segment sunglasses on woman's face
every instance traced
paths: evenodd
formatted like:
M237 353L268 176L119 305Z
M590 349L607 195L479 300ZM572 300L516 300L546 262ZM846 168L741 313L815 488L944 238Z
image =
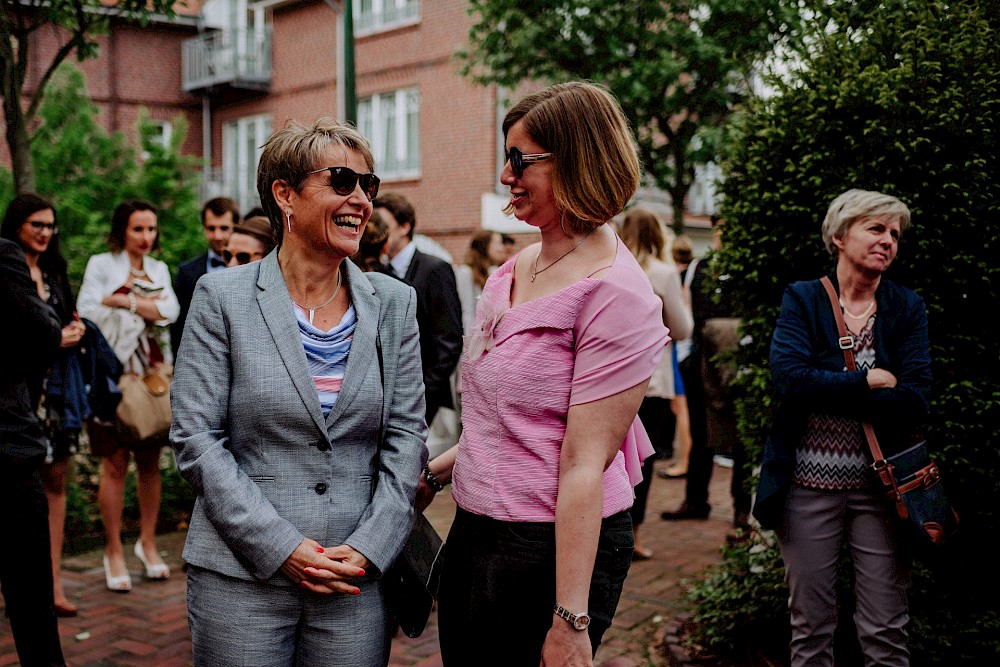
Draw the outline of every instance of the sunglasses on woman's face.
M330 186L338 195L347 196L353 193L359 182L362 189L368 200L372 201L378 194L380 179L372 173L359 174L348 167L326 167L306 173L313 174L328 170L330 174Z
M223 259L228 266L234 257L239 265L244 265L256 259L263 257L263 253L238 252L234 254L228 250L223 250Z
M524 154L516 147L512 147L507 152L507 158L515 175L519 178L523 176L524 171L528 166L537 162L545 160L551 157L552 153Z

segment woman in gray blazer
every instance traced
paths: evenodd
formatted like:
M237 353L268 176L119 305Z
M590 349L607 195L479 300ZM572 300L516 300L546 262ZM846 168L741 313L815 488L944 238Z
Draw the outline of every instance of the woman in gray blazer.
M206 275L198 282L186 324L171 392L173 415L171 439L181 473L198 492L183 557L188 565L188 611L195 665L387 665L392 631L379 578L400 552L411 525L416 485L426 458L423 384L413 288L390 277L361 271L347 259L356 252L379 186L369 145L357 131L332 119L320 119L310 126L293 123L275 133L264 146L258 169L258 190L279 247L261 261Z

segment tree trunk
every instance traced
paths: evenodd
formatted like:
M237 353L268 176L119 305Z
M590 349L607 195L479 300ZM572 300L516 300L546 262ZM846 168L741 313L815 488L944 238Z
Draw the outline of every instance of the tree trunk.
M36 184L30 149L30 139L27 128L27 122L20 104L20 91L11 92L12 86L5 85L3 102L6 125L6 137L11 156L15 192L19 194L35 192Z

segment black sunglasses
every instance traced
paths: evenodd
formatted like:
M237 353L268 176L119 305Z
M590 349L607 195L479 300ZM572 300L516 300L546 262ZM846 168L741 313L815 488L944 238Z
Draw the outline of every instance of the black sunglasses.
M515 175L519 178L523 176L524 171L528 166L537 162L545 160L551 157L552 153L524 154L516 147L512 147L507 151L506 156Z
M307 174L313 174L328 170L330 174L330 186L338 195L347 196L352 193L360 181L363 192L370 202L378 195L380 180L374 173L359 174L348 167L327 167L307 172Z
M223 251L223 258L227 266L232 260L235 257L239 265L245 265L257 258L257 255L263 255L263 253L255 253L243 252L231 253L228 249Z

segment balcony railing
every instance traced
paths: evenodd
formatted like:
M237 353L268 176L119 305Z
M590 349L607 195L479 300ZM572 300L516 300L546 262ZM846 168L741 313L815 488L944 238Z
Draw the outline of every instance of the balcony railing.
M212 31L184 41L182 50L183 84L185 92L198 92L222 86L259 91L267 91L271 77L271 38L269 27L262 33L247 31Z

